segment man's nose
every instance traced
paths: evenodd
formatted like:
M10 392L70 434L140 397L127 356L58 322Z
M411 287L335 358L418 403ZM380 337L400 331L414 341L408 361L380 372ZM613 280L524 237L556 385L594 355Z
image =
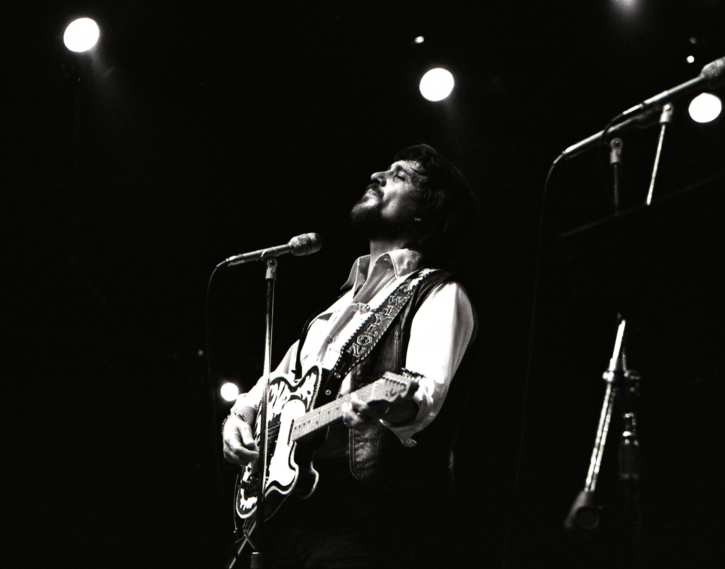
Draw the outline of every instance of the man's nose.
M381 186L385 186L386 175L385 177L385 172L377 172L373 174L372 173L371 180L372 182L376 183Z

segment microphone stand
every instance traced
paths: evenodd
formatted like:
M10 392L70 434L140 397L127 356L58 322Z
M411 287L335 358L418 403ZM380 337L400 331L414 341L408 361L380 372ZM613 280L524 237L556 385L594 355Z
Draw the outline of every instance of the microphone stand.
M634 567L641 567L641 516L639 482L641 471L640 447L637 429L637 414L638 410L640 377L636 371L625 370L623 377L624 381L622 387L622 430L620 438L618 453L619 465L619 480L623 484L624 500L624 511L629 527L629 531L634 562Z
M646 201L646 205L649 206L652 200L656 176L657 176L662 149L663 148L664 138L667 126L672 122L673 106L670 102L663 107L659 122L661 126L657 149L648 193Z
M621 173L622 161L623 141L619 138L615 138L610 141L610 164L613 170L613 179L614 203L615 215L619 215L620 211L620 205Z
M619 453L620 469L620 480L628 482L625 488L625 509L633 521L635 553L639 560L639 505L636 483L639 479L639 443L636 430L635 397L638 393L639 375L626 370L623 340L627 321L621 318L614 349L609 367L602 376L607 384L588 474L584 488L577 496L564 523L567 532L583 535L599 527L601 509L596 503L594 495L615 402L621 388L625 393L625 407ZM609 140L610 156L613 178L613 199L615 217L621 213L621 191L623 142L620 137ZM672 105L668 103L663 107L660 117L661 130L648 199L649 206L659 163L666 126L672 121ZM608 127L596 137L603 142L617 127ZM647 127L652 110L648 115L642 115L638 126ZM619 125L618 131L628 122L634 123L634 118ZM580 148L572 147L574 153L581 152Z
M621 432L618 451L619 467L619 478L623 485L625 516L627 520L634 567L641 567L642 560L641 537L641 517L639 483L640 477L640 447L637 428L640 377L637 372L626 369L623 341L626 321L621 319L610 364L603 377L607 384L589 469L584 488L577 496L564 522L565 531L580 536L586 536L599 526L601 507L597 505L594 495L614 406L619 394L621 401ZM660 108L648 108L664 100L668 92L650 100L621 114L611 121L605 130L566 149L559 158L570 158L599 143L603 145L610 136L636 126L642 128L650 127L655 112L659 112L660 133L646 201L647 207L651 204L662 152L665 134L672 121L673 105L668 101ZM614 138L609 142L610 152L610 164L613 170L614 215L619 216L621 204L620 199L622 152L623 144L621 138ZM713 62L711 72L719 77L725 67L725 58Z
M259 460L262 468L258 477L258 487L256 513L257 549L252 553L251 562L251 569L263 569L266 565L266 557L264 553L264 533L265 491L268 459L268 442L267 411L269 396L269 383L271 374L274 303L275 286L277 277L277 257L271 257L266 260L267 268L265 277L267 285L266 294L266 326L264 364L264 388L259 408L260 422Z
M614 408L619 399L621 414L621 431L618 450L619 478L623 484L624 502L634 563L633 567L641 567L641 520L639 504L640 448L637 430L637 418L640 376L635 371L627 369L624 342L626 320L622 319L619 326L614 349L609 366L603 374L606 387L588 473L583 490L578 494L564 522L564 529L571 534L582 537L587 536L599 526L601 509L595 499L595 491Z
M580 534L594 530L599 526L601 508L595 503L594 494L599 474L615 401L624 369L624 361L622 355L622 345L626 324L626 320L621 320L619 327L612 357L608 368L603 375L606 385L605 395L600 414L600 418L590 461L589 469L583 490L577 496L564 523L565 529L571 533Z
M250 569L264 569L267 564L267 558L264 553L265 541L264 526L265 494L264 490L266 484L268 457L268 438L267 411L269 396L269 385L271 373L275 286L277 277L277 258L273 256L259 259L265 260L267 269L265 274L266 284L266 298L265 319L266 323L264 364L262 380L264 384L258 415L260 423L260 434L258 446L259 453L258 464L257 488L256 492L257 496L256 509L253 528L256 532L255 545L249 540L254 550L251 555ZM233 569L244 546L244 542L227 566L227 569Z

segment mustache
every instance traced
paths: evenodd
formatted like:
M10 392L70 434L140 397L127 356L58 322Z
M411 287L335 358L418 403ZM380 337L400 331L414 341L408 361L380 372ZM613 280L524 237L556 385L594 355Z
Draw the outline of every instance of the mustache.
M379 184L374 183L370 183L366 188L366 192L371 190L379 197L381 197L381 194Z

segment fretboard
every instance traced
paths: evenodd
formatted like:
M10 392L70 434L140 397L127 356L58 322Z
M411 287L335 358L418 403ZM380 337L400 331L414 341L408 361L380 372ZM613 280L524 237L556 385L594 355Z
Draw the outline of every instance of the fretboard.
M342 405L351 400L352 394L346 394L333 401L311 411L296 419L292 428L291 434L292 442L304 436L328 425L342 416ZM365 386L353 393L360 399L366 402L372 399L372 396L376 382Z

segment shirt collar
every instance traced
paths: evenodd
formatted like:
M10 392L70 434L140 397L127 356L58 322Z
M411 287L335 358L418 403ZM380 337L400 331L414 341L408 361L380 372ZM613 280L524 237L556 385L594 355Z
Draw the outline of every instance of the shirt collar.
M382 255L377 259L375 270L392 270L396 278L405 277L419 268L422 263L422 256L419 252L409 249L398 249ZM353 265L347 280L341 288L343 291L353 287L357 288L358 284L365 282L368 272L370 260L370 256L367 255L357 258Z

